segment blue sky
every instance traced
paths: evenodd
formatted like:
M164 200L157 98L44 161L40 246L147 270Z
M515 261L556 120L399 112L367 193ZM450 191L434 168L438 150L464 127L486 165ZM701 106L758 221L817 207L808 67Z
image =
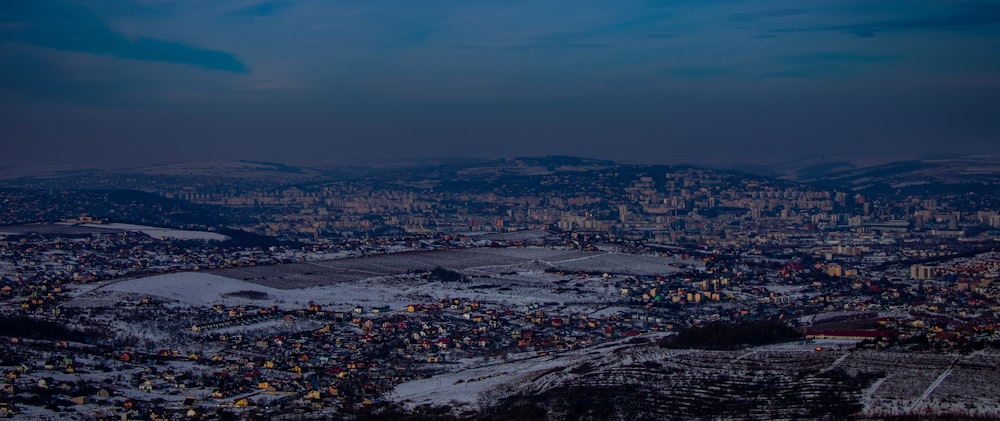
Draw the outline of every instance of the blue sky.
M136 164L176 160L265 159L302 163L454 156L498 157L563 154L648 162L774 162L806 156L833 159L1000 152L1000 4L926 0L884 1L618 1L270 0L13 0L0 3L0 134L6 147L0 165L57 163Z

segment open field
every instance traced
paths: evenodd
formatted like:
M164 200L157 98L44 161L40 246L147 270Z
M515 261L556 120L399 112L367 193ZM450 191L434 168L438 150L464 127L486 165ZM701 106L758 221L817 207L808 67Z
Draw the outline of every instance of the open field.
M181 230L141 225L119 223L101 224L79 224L60 222L62 223L35 223L4 226L0 227L0 235L25 235L29 234L52 235L77 235L112 234L125 231L134 232L140 232L154 238L165 238L181 240L225 241L230 237L216 233L197 231Z
M0 234L15 235L40 234L41 235L74 235L111 234L122 231L121 230L92 225L84 226L59 223L34 223L28 224L9 225L0 227Z
M429 271L437 266L466 273L483 275L524 271L538 272L546 270L573 272L609 273L628 275L665 275L680 271L679 265L698 265L698 261L684 261L667 257L637 255L538 247L518 248L478 248L397 253L393 254L266 266L225 269L213 271L217 275L238 279L280 289L289 289L328 285L374 277L398 275L407 273Z
M134 301L143 296L158 297L182 306L239 305L274 306L284 309L297 309L310 302L318 303L329 309L348 310L359 304L365 306L388 306L395 311L402 311L407 304L429 302L447 298L459 298L521 306L554 302L565 303L572 302L583 306L579 311L588 313L618 299L617 289L612 287L614 280L600 277L574 278L571 283L566 276L543 272L522 272L471 276L467 282L447 283L422 279L418 274L333 278L327 278L319 285L288 288L289 283L282 280L272 283L286 288L273 288L260 281L246 281L221 275L242 272L224 271L179 273L113 281L77 289L74 293L75 297L64 305L71 307L110 307L121 301ZM249 299L233 294L241 291L252 291L266 294L266 298ZM308 263L282 266L308 266ZM594 303L587 306L579 303Z

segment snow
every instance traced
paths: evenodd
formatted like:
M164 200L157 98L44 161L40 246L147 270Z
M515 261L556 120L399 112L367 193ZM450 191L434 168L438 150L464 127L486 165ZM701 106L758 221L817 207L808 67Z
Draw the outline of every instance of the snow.
M230 303L245 303L259 304L260 300L252 300L236 297L224 297L225 294L249 290L263 292L271 296L279 296L283 291L247 282L210 274L195 272L184 272L134 279L113 283L93 291L113 292L154 296L178 301L182 303L194 306L209 306L215 303L223 302Z
M851 350L857 347L859 340L847 339L827 339L812 339L780 343L760 346L759 349L763 349L777 351L804 351L813 352L818 347L824 350L834 350L838 351Z
M637 256L558 248L525 247L521 248L491 248L418 251L362 257L325 260L315 260L277 265L233 268L217 271L222 275L258 283L279 289L291 289L358 281L377 276L399 276L418 271L428 271L437 266L457 271L470 276L491 276L506 273L539 273L548 271L612 273L622 275L671 274L680 270L678 266L686 264L675 259L652 256Z
M771 292L785 294L789 294L803 289L807 287L800 285L785 285L769 284L762 287Z
M631 339L625 339L607 343L596 348L583 348L567 352L542 356L532 353L510 354L508 359L498 359L487 361L479 359L460 361L452 372L440 374L429 378L406 382L398 385L388 397L392 400L411 407L429 404L434 406L449 405L458 409L477 409L481 403L494 404L496 399L536 381L546 373L563 370L583 361L591 361L597 358L603 361L605 357L624 363L615 351L624 347L633 352L641 352L643 359L661 359L665 356L689 352L663 349L656 347L633 348L625 344ZM663 334L652 334L644 336L654 342L661 338Z
M141 232L155 238L166 238L180 240L224 241L230 239L227 236L216 233L197 231L180 230L131 224L117 223L111 223L107 224L83 224L79 226L94 228L116 229L126 231L136 231Z
M533 373L565 365L566 361L558 356L541 357L533 356L515 361L502 361L404 383L397 386L389 397L393 400L403 402L415 406L425 404L475 408L483 394L502 386L516 381Z
M909 409L912 413L915 408L923 402L931 395L952 372L954 368L954 364L942 372L927 388L912 404Z
M634 309L628 307L616 306L608 306L588 313L588 317L595 318L599 318L603 317L610 316L621 313L628 313L634 311Z
M482 280L482 283L502 283L510 286L509 290L481 289L465 284L447 284L439 282L429 282L414 275L388 276L376 276L350 281L330 281L327 285L293 289L279 289L251 282L203 272L182 272L83 286L74 294L75 298L66 306L108 306L127 298L133 301L135 296L151 296L175 301L182 305L199 307L223 304L227 306L252 305L263 307L274 306L285 310L301 308L311 301L331 310L347 311L360 304L365 307L389 306L393 311L402 312L407 304L431 302L446 298L464 298L521 305L566 300L569 295L552 291L552 280L558 276L544 273L519 274L497 279ZM571 297L575 300L587 299L596 301L614 294L595 289ZM241 291L255 291L267 293L265 299L251 299L226 295Z

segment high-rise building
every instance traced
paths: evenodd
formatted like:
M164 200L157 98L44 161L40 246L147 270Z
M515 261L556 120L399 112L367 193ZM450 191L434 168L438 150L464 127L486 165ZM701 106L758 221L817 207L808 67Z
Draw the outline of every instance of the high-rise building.
M917 265L911 265L911 278L920 280L933 279L938 276L938 268L933 266Z

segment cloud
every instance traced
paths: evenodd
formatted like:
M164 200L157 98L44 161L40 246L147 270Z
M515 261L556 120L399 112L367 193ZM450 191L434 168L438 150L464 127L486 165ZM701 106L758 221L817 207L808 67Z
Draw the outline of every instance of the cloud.
M31 47L0 48L0 97L4 102L12 100L27 102L39 101L43 102L52 101L80 105L102 105L108 102L108 98L117 94L120 87L114 84L100 83L79 80L83 75L68 69L60 63L57 58L52 57L55 53L47 50L31 51Z
M741 13L733 14L728 17L728 21L733 22L754 22L762 19L780 17L800 15L807 13L807 9L795 8L780 8L778 9L772 9L753 12Z
M877 63L886 61L889 57L877 55L870 55L846 53L834 52L819 52L815 53L807 53L787 55L782 57L783 61L798 63L811 63L834 62L863 63Z
M139 60L135 61L109 56L100 56L87 53L58 50L23 44L12 44L0 49L0 104L19 104L36 107L68 105L90 109L164 109L180 107L186 109L209 106L221 98L252 98L259 95L246 87L262 83L258 75L234 77L228 72L206 72L193 66L175 67L162 66L157 62Z
M636 48L636 44L652 39L679 38L689 31L688 23L674 19L675 13L672 9L661 5L637 7L629 2L621 3L587 2L573 3L571 7L564 3L556 2L539 3L535 2L520 8L506 8L503 12L475 10L481 16L493 16L493 22L486 23L476 20L477 27L471 27L465 22L469 17L464 14L455 17L452 22L463 24L459 31L464 34L475 34L477 39L466 39L461 45L500 50L565 49L591 49L610 48L629 49Z
M109 55L121 58L192 65L199 67L236 73L246 73L250 70L243 62L228 52L196 47L176 42L150 38L130 39L108 27L106 23L89 10L71 2L56 0L34 0L29 2L5 2L0 8L0 29L3 42L17 42L59 50Z
M659 32L646 35L647 38L657 40L668 40L680 38L686 35L676 31L671 32L669 31L665 31L663 32Z
M779 55L765 59L756 59L752 66L738 62L706 63L699 65L680 65L661 70L658 74L678 79L693 80L716 80L725 79L740 82L768 79L835 79L856 76L875 66L880 65L895 58L888 56L835 52L815 52Z
M681 67L668 69L661 72L666 75L684 79L712 79L726 77L731 77L732 75L729 71L719 68L695 67Z
M473 44L459 44L460 48L480 49L491 50L523 50L546 49L597 49L615 47L611 43L600 41L600 38L595 37L582 33L551 33L549 34L541 35L518 40L506 40L501 42Z
M510 49L582 49L605 48L612 47L612 44L600 42L589 42L581 40L575 40L571 38L563 39L559 37L554 38L546 37L540 37L523 44L507 47Z
M237 8L226 14L227 17L236 18L263 18L275 16L278 12L291 6L290 2L284 1L268 0Z
M777 57L775 63L779 68L766 71L762 76L766 78L815 79L828 79L854 77L863 74L870 69L879 67L895 58L891 56L859 54L840 52L812 52L808 53L790 54Z
M807 28L793 28L777 29L772 32L805 32L828 31L848 33L863 38L872 37L879 34L931 30L958 30L1000 24L1000 6L996 5L975 3L959 5L950 13L934 16L930 16L908 19L885 20L854 24L836 25Z

